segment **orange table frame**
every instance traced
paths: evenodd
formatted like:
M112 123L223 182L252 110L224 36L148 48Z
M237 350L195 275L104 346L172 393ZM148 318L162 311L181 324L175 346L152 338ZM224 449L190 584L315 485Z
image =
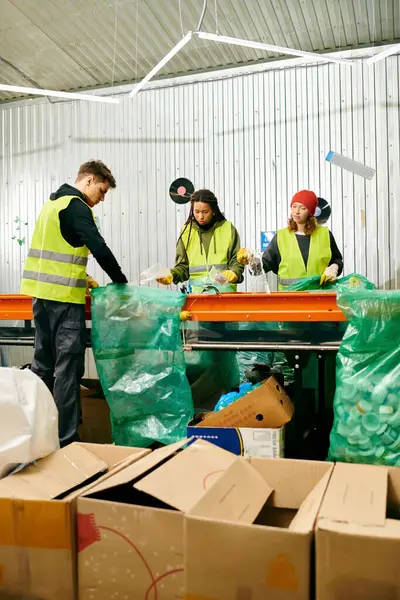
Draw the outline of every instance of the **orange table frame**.
M280 292L268 294L262 293L240 293L226 294L188 295L184 309L190 313L190 320L204 322L257 322L268 321L291 322L339 322L346 321L345 316L337 305L335 293L318 293L300 292L292 293ZM0 295L0 320L33 320L31 297L18 294L13 295ZM90 320L90 297L86 304L86 318Z

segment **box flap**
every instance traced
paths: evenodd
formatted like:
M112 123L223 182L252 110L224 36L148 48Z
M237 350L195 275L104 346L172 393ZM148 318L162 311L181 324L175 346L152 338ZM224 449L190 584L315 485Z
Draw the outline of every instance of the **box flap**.
M65 447L31 465L19 472L0 480L0 497L5 498L36 499L46 500L54 499L83 484L95 476L107 470L107 464L80 445L76 443Z
M156 450L144 457L140 460L128 466L124 469L102 481L90 488L90 492L82 494L84 496L91 495L121 485L128 483L141 476L161 462L174 454L178 450L183 447L188 443L187 439L183 440Z
M332 464L331 470L325 474L315 486L304 500L294 518L290 524L289 529L294 531L303 533L310 532L313 530L318 513L331 476L334 468Z
M248 523L253 523L273 490L258 472L246 461L238 459L224 472L218 480L191 510L187 514L221 520Z
M272 506L299 510L304 501L326 473L331 472L333 467L333 463L317 461L292 459L274 459L254 457L246 458L252 465L264 478L275 491L269 503Z
M237 400L217 413L209 413L206 418L197 425L199 427L241 427L264 428L277 428L282 426L290 421L293 415L294 410L293 405L282 387L275 378L271 377L263 382L261 386Z
M388 480L388 469L378 466L337 463L334 469L320 512L320 518L339 522L352 523L364 526L385 526Z
M203 440L197 440L187 448L144 478L135 484L135 488L153 496L158 499L179 510L186 512L192 508L231 465L239 459L233 454Z
M143 448L139 448L124 446L119 446L112 444L102 444L92 443L78 442L79 445L96 456L107 464L108 469L112 469L121 462L139 455L143 456L152 452L151 450Z

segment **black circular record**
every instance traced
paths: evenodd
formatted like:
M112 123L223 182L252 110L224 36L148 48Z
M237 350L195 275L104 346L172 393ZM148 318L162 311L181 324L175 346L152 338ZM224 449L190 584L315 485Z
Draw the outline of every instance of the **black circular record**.
M189 180L185 178L177 178L170 186L169 191L170 197L175 203L180 204L185 204L189 202L190 198L194 191L194 187L193 183Z
M315 213L315 217L316 217L319 224L325 224L329 219L331 215L331 208L329 204L326 200L322 198L318 198L318 205Z

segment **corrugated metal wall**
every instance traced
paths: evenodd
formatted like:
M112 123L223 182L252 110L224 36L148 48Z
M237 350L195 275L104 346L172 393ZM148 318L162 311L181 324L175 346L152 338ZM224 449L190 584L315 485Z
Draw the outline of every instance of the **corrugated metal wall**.
M154 263L173 264L175 242L188 207L176 207L169 199L168 188L174 178L184 176L192 180L197 188L208 187L215 191L228 218L234 222L241 235L243 245L258 247L261 230L272 230L285 225L290 197L298 189L311 188L332 204L332 217L329 224L344 255L345 273L355 271L365 275L381 287L400 288L400 194L399 57L394 56L371 67L360 62L353 68L329 64L266 71L214 80L149 90L118 106L77 103L6 105L0 108L1 137L0 206L0 293L17 292L28 243L19 244L18 239L29 240L40 208L51 192L66 180L72 184L79 164L90 158L101 158L111 167L117 178L118 189L110 192L99 212L101 230L131 281L137 281L141 271ZM324 158L331 149L377 169L376 176L369 182L327 163ZM102 282L103 274L94 264L90 271Z

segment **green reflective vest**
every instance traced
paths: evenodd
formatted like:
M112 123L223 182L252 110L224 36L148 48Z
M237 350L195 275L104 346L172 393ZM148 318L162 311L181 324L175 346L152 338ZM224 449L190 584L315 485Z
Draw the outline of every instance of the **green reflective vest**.
M214 229L213 237L210 243L207 256L204 248L201 243L201 237L198 231L188 225L184 230L181 238L185 247L188 259L190 279L192 283L193 292L196 292L196 279L204 278L213 266L218 270L222 271L228 269L228 251L232 242L232 225L230 221L224 221L222 225ZM231 291L236 291L237 285L230 284Z
M277 236L278 247L281 258L278 274L278 283L279 289L284 289L288 286L297 282L301 279L307 277L321 275L329 265L332 256L331 251L329 229L323 226L318 226L310 237L310 246L307 266L304 262L295 233L286 228L278 231Z
M54 200L49 200L43 207L37 221L24 269L21 285L21 293L37 298L62 302L68 302L78 304L84 304L86 291L86 269L89 252L86 246L75 248L66 242L61 233L59 217L59 212L67 208L74 196L64 196Z

